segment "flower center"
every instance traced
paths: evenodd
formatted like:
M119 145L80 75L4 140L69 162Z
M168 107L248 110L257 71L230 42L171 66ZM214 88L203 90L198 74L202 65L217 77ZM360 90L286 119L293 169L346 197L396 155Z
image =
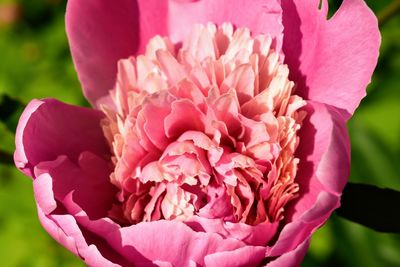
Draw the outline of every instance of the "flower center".
M149 41L145 54L119 61L117 83L111 95L116 108L103 107L106 117L102 122L104 133L111 146L115 168L110 177L112 183L119 188L118 201L110 212L110 218L130 224L163 219L172 220L185 220L193 216L222 219L226 221L241 222L252 225L282 220L286 204L297 196L298 186L295 181L298 159L294 156L299 140L297 134L306 112L298 110L306 104L301 98L293 93L294 83L288 80L289 68L281 62L279 53L271 48L272 40L268 35L260 35L253 38L247 28L234 29L229 23L218 27L213 24L196 26L178 50L168 39L157 36Z

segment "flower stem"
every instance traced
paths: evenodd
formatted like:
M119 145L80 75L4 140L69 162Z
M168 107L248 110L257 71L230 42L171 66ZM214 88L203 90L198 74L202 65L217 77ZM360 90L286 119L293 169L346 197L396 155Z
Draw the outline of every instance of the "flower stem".
M395 0L389 5L385 8L377 15L379 23L380 26L384 25L387 22L394 16L400 12L400 0Z
M400 233L400 215L398 211L395 207L397 203L400 203L400 192L392 189L384 188L383 189L372 185L351 183L348 183L345 188L341 200L341 207L337 209L336 214L344 218L372 229L379 232L390 233Z

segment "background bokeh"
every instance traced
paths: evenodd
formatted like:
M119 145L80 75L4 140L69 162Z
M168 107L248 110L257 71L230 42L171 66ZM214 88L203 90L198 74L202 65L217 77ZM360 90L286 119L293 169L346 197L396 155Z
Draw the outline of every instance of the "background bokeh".
M64 25L65 0L0 0L0 99L4 93L24 103L28 103L32 98L52 97L77 105L88 105L81 94L80 87L71 59L65 34ZM368 89L368 94L347 127L351 133L352 153L352 162L351 181L368 183L400 190L400 14L386 15L390 5L400 1L379 0L367 0L368 4L381 20L380 27L383 39L379 63ZM31 181L20 173L11 165L2 164L0 170L0 266L8 267L39 266L84 266L79 260L52 240L41 227L37 218L32 189ZM400 266L400 236L378 233L333 215L327 224L314 235L310 249L302 266L345 266L379 267ZM16 114L4 122L0 123L0 150L10 153L14 151L14 128L21 110L17 110ZM340 1L330 1L333 10L339 6ZM399 203L387 203L400 212Z

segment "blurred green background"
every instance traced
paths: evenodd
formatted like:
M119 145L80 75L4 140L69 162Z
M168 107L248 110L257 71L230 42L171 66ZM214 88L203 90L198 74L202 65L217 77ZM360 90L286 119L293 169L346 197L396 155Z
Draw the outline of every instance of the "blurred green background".
M64 28L64 16L66 0L0 0L0 96L5 93L27 104L32 98L52 97L77 105L88 105L81 93L79 83L71 60ZM352 168L351 181L368 183L400 190L400 17L399 13L386 16L390 5L397 1L382 0L378 1L368 0L368 4L381 19L382 46L379 63L369 87L367 96L348 125L351 134L352 150ZM80 261L50 238L41 227L37 218L33 197L31 181L20 173L12 166L0 165L0 266L8 267L39 266L84 266ZM381 234L333 215L327 224L314 235L310 249L302 266L345 266L380 267L400 266L400 235ZM14 151L14 129L16 116L4 123L0 123L0 150L10 153ZM337 8L341 1L330 1L332 8ZM394 209L399 209L400 203L391 203Z

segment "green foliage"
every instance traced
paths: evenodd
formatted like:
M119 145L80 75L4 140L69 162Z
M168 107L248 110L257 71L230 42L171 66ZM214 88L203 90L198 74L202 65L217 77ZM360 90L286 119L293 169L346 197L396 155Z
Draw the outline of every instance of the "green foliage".
M40 224L36 214L36 208L33 196L31 181L14 168L10 167L6 168L1 165L0 172L0 229L1 233L0 238L0 244L2 244L2 249L0 250L1 266L10 267L18 267L33 266L37 267L56 266L64 267L83 266L83 264L69 252L57 244L44 230Z
M0 22L0 95L6 93L13 98L25 103L34 98L52 97L78 105L88 105L82 95L75 71L71 60L64 28L65 1L57 0L0 0L0 8L5 5L13 5L18 8L13 22L5 24ZM394 17L381 26L383 39L380 60L367 96L348 125L351 134L352 150L352 172L350 181L368 183L400 190L400 104L400 16ZM0 243L3 247L0 251L1 266L11 267L24 266L84 266L81 262L58 244L42 229L37 218L32 189L31 181L20 173L12 166L0 165ZM325 226L316 232L303 266L347 266L380 267L400 266L400 237L396 235L381 234L334 216ZM11 118L7 125L0 123L0 150L12 153L14 149L14 136L12 129L15 125L15 118ZM376 15L390 4L389 0L377 1L368 0ZM340 1L329 1L335 9ZM393 203L394 207L399 203Z

